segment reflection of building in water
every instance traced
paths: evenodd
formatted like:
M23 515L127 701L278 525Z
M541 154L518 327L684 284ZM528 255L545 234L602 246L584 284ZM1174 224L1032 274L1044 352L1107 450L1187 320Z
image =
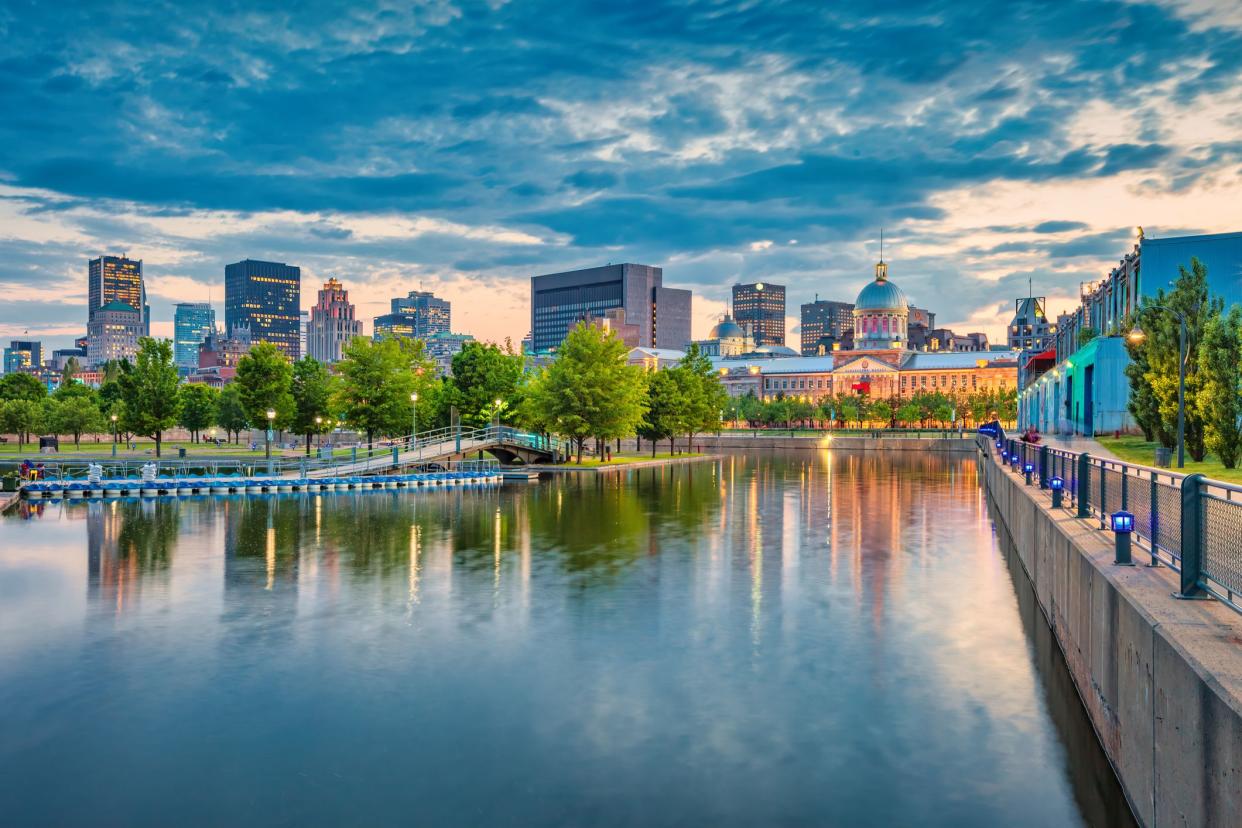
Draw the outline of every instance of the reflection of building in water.
M875 627L882 627L891 580L905 564L902 531L902 517L914 489L913 481L898 477L882 453L869 452L865 454L840 454L835 459L831 522L832 527L846 527L849 559L860 599L868 605ZM834 560L842 538L840 532L834 529Z
M143 584L154 580L166 586L172 555L179 529L179 506L176 501L163 500L123 501L113 500L72 506L74 516L79 508L84 510L87 529L88 567L88 594L93 601L113 601L119 614L140 595Z

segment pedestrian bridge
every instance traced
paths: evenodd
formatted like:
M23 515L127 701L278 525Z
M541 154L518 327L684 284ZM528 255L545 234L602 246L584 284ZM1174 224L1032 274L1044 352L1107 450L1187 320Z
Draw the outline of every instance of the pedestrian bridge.
M323 466L306 470L305 477L312 478L389 473L397 470L428 466L466 459L486 451L504 464L551 462L554 455L554 445L544 436L504 426L492 425L481 429L467 430L448 428L396 439L392 445L356 452L347 457L336 458Z

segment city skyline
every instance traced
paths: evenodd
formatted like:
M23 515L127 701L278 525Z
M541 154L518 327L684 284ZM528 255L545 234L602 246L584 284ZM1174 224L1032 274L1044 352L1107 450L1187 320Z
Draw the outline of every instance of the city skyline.
M313 304L313 286L347 273L362 320L383 314L388 298L421 288L454 301L460 331L493 341L527 334L529 276L629 260L661 266L668 285L695 291L692 335L701 338L727 308L731 284L769 281L788 286L787 337L798 335L797 307L814 296L845 301L878 257L878 229L885 227L886 256L913 303L937 309L946 328L984 331L1000 342L1015 300L1031 280L1053 316L1077 303L1080 283L1100 281L1131 248L1135 224L1152 237L1231 230L1238 193L1237 112L1242 32L1231 5L1200 2L1063 4L1054 9L946 7L929 19L901 3L883 9L766 4L710 17L693 6L670 5L651 17L525 4L463 15L447 9L384 14L359 7L343 22L313 4L297 17L211 11L184 28L154 7L116 19L99 10L23 7L1 22L21 69L0 94L7 111L27 113L0 126L10 152L0 166L0 249L5 250L0 338L30 336L54 348L81 336L87 301L81 262L104 251L143 260L155 335L172 337L172 305L211 298L222 317L221 266L246 256L295 263L303 270L302 310ZM105 119L119 128L86 132L79 125ZM435 84L404 84L406 77L435 77Z

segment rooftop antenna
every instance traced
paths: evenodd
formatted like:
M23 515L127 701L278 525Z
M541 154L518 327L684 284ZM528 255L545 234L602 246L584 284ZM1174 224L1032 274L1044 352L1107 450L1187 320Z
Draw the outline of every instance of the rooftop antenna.
M884 240L883 239L883 228L881 228L880 237L880 262L882 263L884 262L883 247Z

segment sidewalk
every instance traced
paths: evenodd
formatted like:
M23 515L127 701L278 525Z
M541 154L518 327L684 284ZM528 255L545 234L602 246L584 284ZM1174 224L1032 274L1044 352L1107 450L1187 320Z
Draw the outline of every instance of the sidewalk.
M1121 459L1098 443L1094 438L1077 435L1061 435L1041 434L1040 444L1054 448L1078 453L1087 452L1093 457L1122 462Z

